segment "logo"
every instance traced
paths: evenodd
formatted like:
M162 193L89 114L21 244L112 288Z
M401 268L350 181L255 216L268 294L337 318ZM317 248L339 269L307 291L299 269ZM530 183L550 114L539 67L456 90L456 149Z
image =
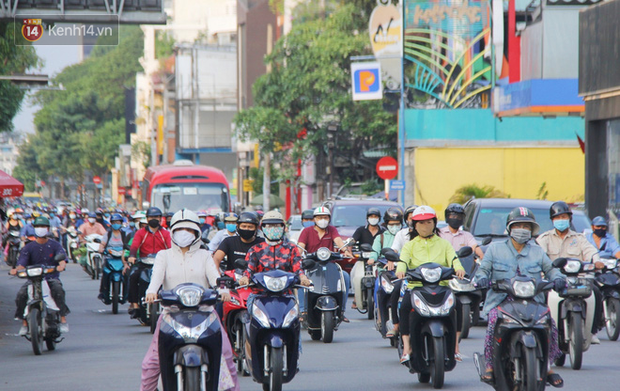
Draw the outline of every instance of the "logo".
M31 42L35 42L40 39L43 35L43 28L41 19L23 19L23 23L21 31L23 36L27 41Z
M354 63L351 65L352 79L353 100L365 100L382 99L381 69L380 64L376 62L370 63Z

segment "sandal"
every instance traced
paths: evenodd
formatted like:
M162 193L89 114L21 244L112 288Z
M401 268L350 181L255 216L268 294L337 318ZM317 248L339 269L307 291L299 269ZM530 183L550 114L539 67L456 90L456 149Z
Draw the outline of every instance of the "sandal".
M386 336L386 338L392 338L396 336L397 334L396 330L392 329L392 330L387 331Z
M305 319L307 315L307 312L303 311L305 312L301 312L299 316L299 322L304 322Z
M559 374L553 372L547 374L546 382L550 385L557 388L562 388L564 383L563 380Z
M351 305L351 309L356 309L358 308L356 303L354 300Z
M455 360L458 362L462 362L463 360L463 356L459 353L455 353Z
M400 364L406 365L405 364L410 361L410 355L408 354L403 354L400 359Z
M481 377L481 380L484 382L492 382L493 380L493 369L491 368L487 368L485 372Z

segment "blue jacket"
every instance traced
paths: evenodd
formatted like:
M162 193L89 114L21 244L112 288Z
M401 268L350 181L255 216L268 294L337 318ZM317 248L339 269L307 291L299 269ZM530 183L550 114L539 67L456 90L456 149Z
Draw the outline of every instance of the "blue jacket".
M486 278L492 281L511 278L519 274L525 276L533 277L538 280L542 280L541 273L543 271L549 282L559 278L564 278L560 270L554 267L551 261L542 248L533 241L527 242L522 250L519 254L514 247L511 240L508 239L504 241L497 241L492 243L487 250L479 268L476 274L476 279ZM491 289L487 292L487 296L484 304L483 313L487 315L489 311L502 303L507 297L507 293L496 292ZM545 298L543 293L539 293L534 299L540 303L545 303Z
M586 239L595 247L599 250L599 256L602 258L615 258L615 254L620 250L620 246L613 236L607 232L605 237L601 238L600 243L600 248L597 247L593 237L593 232L586 234Z

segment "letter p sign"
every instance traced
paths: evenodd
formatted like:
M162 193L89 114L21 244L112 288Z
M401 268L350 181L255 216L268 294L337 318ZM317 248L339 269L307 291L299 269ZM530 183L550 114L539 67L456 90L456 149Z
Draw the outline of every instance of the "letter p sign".
M382 99L381 68L378 62L368 62L364 63L352 63L351 67L352 79L352 90L353 100L367 100Z

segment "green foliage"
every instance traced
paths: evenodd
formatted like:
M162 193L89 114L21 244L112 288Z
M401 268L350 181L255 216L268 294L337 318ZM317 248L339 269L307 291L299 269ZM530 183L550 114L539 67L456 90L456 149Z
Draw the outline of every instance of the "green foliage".
M546 186L546 182L547 181L543 182L537 193L537 199L542 200L546 200L548 196L548 190Z
M457 189L454 194L450 199L450 203L455 203L464 204L468 201L473 198L510 198L510 196L496 189L492 186L480 186L476 184L468 184L470 185L465 185Z
M362 184L361 189L362 194L368 195L372 195L377 193L384 189L384 186L380 185L377 180L375 180L369 179Z
M173 36L169 32L160 30L156 32L155 43L155 54L157 59L163 59L167 58L173 54L173 50L175 42Z
M251 167L248 174L249 178L253 180L252 187L252 191L256 194L263 194L264 172L264 168L262 167L259 168ZM279 185L277 181L272 181L270 189L271 194L279 194ZM274 172L272 168L272 175Z
M150 166L151 156L151 147L150 143L143 141L137 141L132 144L131 149L132 147L131 153L134 160L140 161L143 165L146 170Z

